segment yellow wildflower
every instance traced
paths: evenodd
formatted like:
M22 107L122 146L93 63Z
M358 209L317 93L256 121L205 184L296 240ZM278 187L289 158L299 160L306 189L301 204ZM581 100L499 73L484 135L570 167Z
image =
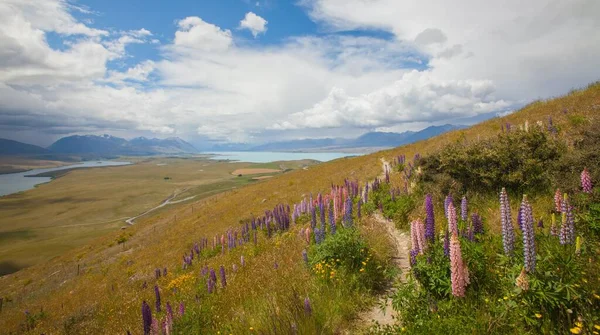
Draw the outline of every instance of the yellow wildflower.
M535 313L535 317L539 319L540 318L542 318L542 315L538 313Z
M600 325L595 324L594 327L596 329L600 330Z
M580 328L584 327L583 326L583 323L579 321L578 321L574 323L576 324L575 325Z
M366 270L363 268L362 268L358 271L363 272Z
M578 327L574 327L570 329L570 332L573 334L580 334L582 333L582 329Z
M367 265L366 264L366 262L362 262L363 266Z
M252 327L249 328L250 331L254 331L254 328Z
M593 295L595 297L593 298L600 299L600 296L594 293Z
M508 297L506 296L503 297L504 300L508 300Z

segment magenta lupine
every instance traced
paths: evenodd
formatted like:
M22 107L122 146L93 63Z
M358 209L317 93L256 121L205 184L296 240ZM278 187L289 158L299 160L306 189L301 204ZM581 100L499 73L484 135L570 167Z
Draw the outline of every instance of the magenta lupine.
M167 302L165 307L166 311L165 329L164 329L166 334L170 334L171 330L172 332L173 322L174 316L172 308L169 302Z
M523 243L524 265L527 271L531 273L535 271L536 260L535 245L535 237L533 225L534 223L533 215L531 205L528 203L526 194L524 196L521 205L521 223L523 234Z
M418 253L423 254L427 248L425 237L425 227L421 220L417 219L411 223L411 233L412 249Z
M555 207L555 211L557 212L561 212L562 208L562 195L560 189L556 189L554 197Z
M304 301L304 310L306 315L310 316L312 313L312 309L311 305L310 300L307 296Z
M434 210L432 196L427 193L425 201L425 210L426 214L425 225L425 237L431 242L433 242L435 238L435 225Z
M447 209L448 215L448 227L450 234L456 233L458 234L457 216L455 207L454 206L452 202L451 201L448 205Z
M514 233L514 229L512 223L510 204L505 188L502 188L500 196L500 204L501 220L503 240L503 245L504 251L507 256L512 256L514 249L514 242L515 238Z
M589 172L585 167L584 169L581 173L581 181L582 189L584 193L592 193L592 183L591 178Z
M412 221L411 224L411 231L410 229L411 237L411 250L413 250L417 253L419 253L420 252L419 247L419 243L417 230L416 221Z
M220 274L221 284L223 288L225 288L227 284L226 280L225 267L222 265L221 264L220 270Z
M156 312L159 313L160 313L161 309L161 302L160 291L158 285L155 285L155 289L156 307Z
M467 199L464 195L461 201L461 218L463 221L467 221L468 217L468 213L467 208L468 204L467 203Z
M146 301L143 301L141 310L142 314L143 324L143 329L144 335L146 335L150 334L151 330L152 322L152 312L150 307L147 303Z
M463 262L459 239L458 238L457 233L452 233L450 241L450 260L451 274L452 294L456 297L464 297L465 293L465 289L467 284L467 280L465 272L465 266Z

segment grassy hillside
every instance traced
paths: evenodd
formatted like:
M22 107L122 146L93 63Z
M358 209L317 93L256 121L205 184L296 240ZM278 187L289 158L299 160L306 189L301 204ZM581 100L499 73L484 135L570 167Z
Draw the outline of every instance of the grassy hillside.
M182 333L260 333L269 334L298 333L337 333L351 326L357 312L372 303L382 284L373 279L391 277L393 270L389 263L390 245L381 227L365 218L357 223L359 236L348 233L337 234L318 246L304 242L299 233L307 224L292 225L290 230L269 237L261 230L256 245L250 242L224 253L207 250L186 269L182 269L182 255L188 255L196 242L223 234L231 227L240 231L242 223L280 204L294 204L310 194L329 193L332 184L343 185L345 179L360 181L361 186L381 173L381 157L391 162L399 155L413 156L418 153L425 157L435 154L450 144L475 143L498 135L506 122L515 127L526 122L532 125L541 120L547 126L549 116L557 129L557 139L570 148L580 138L585 127L596 123L600 112L600 84L594 84L586 89L552 100L532 103L518 112L471 127L405 146L364 156L336 160L286 174L201 200L142 220L126 231L108 235L88 245L12 275L0 278L0 297L4 298L0 319L0 329L7 333L123 333L130 330L132 334L143 334L141 308L143 300L149 302L156 317L165 318L165 301L176 307L183 301L185 313L175 321L175 329ZM386 203L385 212L396 219L397 226L408 226L407 218L415 218L422 210L423 192L434 190L433 185L425 183L414 186L414 195L406 196L412 203L404 214L401 200ZM349 264L329 265L337 270L327 278L320 277L314 259L326 258L327 253L342 254L358 245L362 247L351 256L363 259L362 253L371 253L363 261L377 266ZM493 232L499 221L497 206L492 204L491 195L471 190L470 200L485 219L486 227ZM207 293L205 276L200 271L206 266L217 270L226 265L227 286L212 294ZM437 190L435 195L437 223L445 220L440 199L447 190ZM161 293L163 312L155 313L155 284ZM391 187L403 187L401 173L391 175ZM531 199L535 209L551 207L551 201ZM311 261L307 267L301 257L303 249L308 249ZM167 275L155 278L156 268L167 269ZM564 178L576 178L579 170ZM239 268L233 273L232 263ZM305 306L307 297L311 308ZM246 261L241 266L241 255Z

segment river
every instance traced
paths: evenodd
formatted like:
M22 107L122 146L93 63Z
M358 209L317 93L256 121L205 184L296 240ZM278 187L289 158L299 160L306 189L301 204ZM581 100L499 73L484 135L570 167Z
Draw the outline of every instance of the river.
M35 169L23 172L0 175L0 196L7 195L28 190L33 188L37 185L48 182L53 178L47 177L26 177L29 176L49 172L68 169L81 168L86 168L110 166L119 166L132 164L128 162L108 161L90 161L81 163L54 168L39 169Z

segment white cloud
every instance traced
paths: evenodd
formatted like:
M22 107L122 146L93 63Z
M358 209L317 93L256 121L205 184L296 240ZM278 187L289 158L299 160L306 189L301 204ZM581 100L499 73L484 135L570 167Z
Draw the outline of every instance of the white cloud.
M141 60L120 70L109 68L110 64L128 64L128 46L134 43L160 43L147 29L110 32L89 27L69 14L75 9L62 0L3 0L0 7L0 130L45 132L54 136L76 132L121 132L132 136L151 133L240 141L283 139L290 137L356 136L367 130L401 130L488 113L501 113L515 107L512 103L559 94L600 78L597 60L600 56L600 24L598 2L579 0L556 2L533 0L524 5L513 0L500 4L462 0L449 6L432 0L399 3L392 0L314 0L309 3L312 17L333 30L358 28L383 29L393 33L393 37L384 39L346 34L325 34L289 37L277 45L249 47L235 41L231 31L193 16L178 20L175 35L160 37L162 44L158 60ZM66 37L61 48L51 48L46 38L50 32ZM251 25L248 13L247 28L256 36L266 30L266 25ZM420 71L413 71L405 65L419 65Z
M223 30L217 26L206 22L198 17L188 17L179 21L178 24L179 29L175 34L174 46L180 49L180 52L183 49L209 51L223 51L229 48L232 43L232 38L230 30Z
M260 32L264 34L267 30L266 24L267 26L268 21L252 12L248 12L245 16L240 22L239 29L248 29L252 34L256 38ZM258 7L258 2L257 5Z
M280 130L306 128L337 128L342 127L365 128L374 128L403 123L422 122L433 122L462 117L468 117L480 114L503 109L510 105L507 101L495 99L492 95L495 89L491 81L445 81L434 78L428 71L423 72L413 71L403 75L401 79L388 86L383 87L369 93L356 96L349 96L344 89L334 87L326 98L312 107L301 112L292 114L289 119L279 123L275 123L271 128Z

